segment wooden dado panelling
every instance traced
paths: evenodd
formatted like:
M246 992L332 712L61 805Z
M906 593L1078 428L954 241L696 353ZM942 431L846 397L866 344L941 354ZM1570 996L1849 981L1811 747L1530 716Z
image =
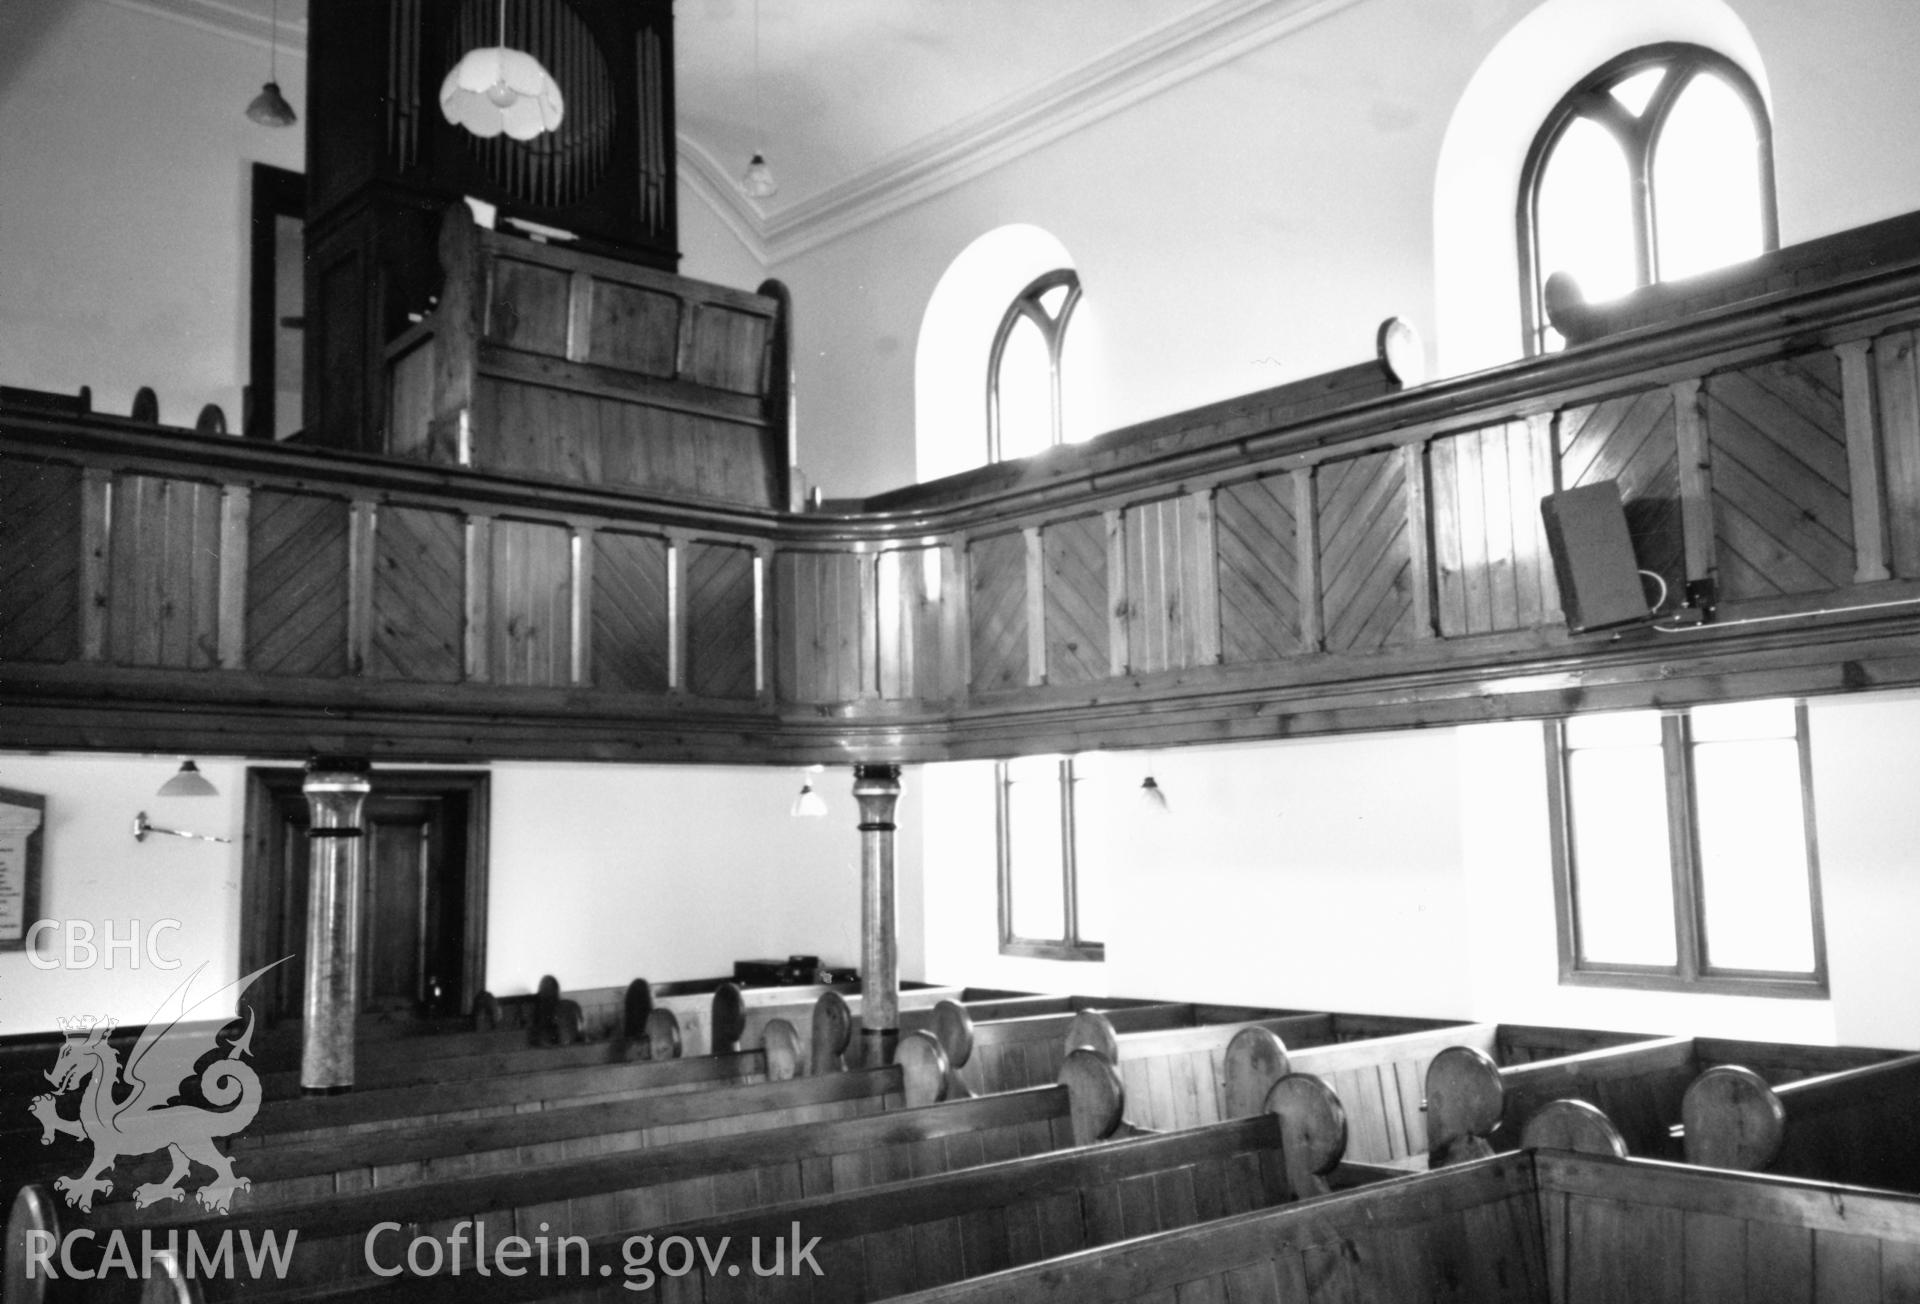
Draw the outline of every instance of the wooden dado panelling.
M1760 598L1833 589L1852 583L1856 564L1840 357L1830 349L1708 376L1701 391L1708 438L1713 510L1714 565L1722 599Z
M1025 534L1016 532L976 538L968 544L969 610L971 690L977 693L1024 687L1029 683L1028 544Z
M1044 582L1045 677L1052 684L1084 683L1111 674L1108 561L1110 545L1107 519L1097 514L1049 524L1041 530Z
M107 660L121 666L205 669L218 664L222 492L218 485L201 481L120 474L113 479L107 612Z
M10 457L0 458L0 661L58 662L78 659L82 543L81 470L75 466Z
M1438 632L1448 636L1533 628L1561 619L1557 589L1543 531L1540 500L1554 491L1553 445L1549 420L1518 420L1435 439L1427 450Z
M1891 572L1898 577L1920 577L1920 331L1904 329L1887 333L1872 343L1872 362L1877 384L1877 410L1881 440L1879 452L1884 466L1884 488L1888 509L1884 515ZM1866 460L1858 451L1853 459L1856 467Z
M339 676L348 673L351 509L345 498L259 489L250 495L247 568L246 663L252 669L279 675Z
M383 677L426 682L455 683L464 677L468 589L466 522L458 512L382 505L374 529L370 673Z
M1407 460L1394 450L1320 463L1314 474L1325 648L1330 652L1363 653L1406 642L1412 638L1415 583L1426 583L1426 576L1414 577L1408 514Z
M1213 522L1209 494L1187 494L1128 505L1121 514L1124 539L1126 670L1142 673L1212 664L1219 659L1219 623L1215 592Z
M948 546L889 548L876 557L876 592L879 624L878 637L879 696L887 701L949 701L964 696L961 612L963 603L956 552Z
M875 646L871 634L876 622L875 559L872 554L814 551L786 551L776 559L777 628L780 648L778 690L782 699L806 703L849 702L876 694Z
M1303 594L1311 577L1301 576L1300 522L1306 514L1298 506L1308 488L1305 472L1270 475L1222 487L1216 497L1219 604L1222 660L1232 665L1278 660L1305 650L1303 635Z
M760 666L758 560L752 548L696 540L685 547L685 610L687 614L687 689L697 696L717 698L752 698L758 695Z
M665 537L605 529L594 532L591 553L591 669L588 679L598 688L622 692L664 692L669 687L671 664L670 549Z
M573 578L571 534L564 526L497 518L487 523L490 609L480 624L487 632L486 677L494 683L561 688L573 682Z

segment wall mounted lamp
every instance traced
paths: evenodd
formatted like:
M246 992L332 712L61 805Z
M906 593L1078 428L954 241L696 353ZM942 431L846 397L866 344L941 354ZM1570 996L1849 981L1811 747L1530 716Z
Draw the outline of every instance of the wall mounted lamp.
M231 844L230 838L162 827L151 824L146 813L143 811L136 814L132 823L132 833L136 841L144 841L149 834L161 834L216 843Z

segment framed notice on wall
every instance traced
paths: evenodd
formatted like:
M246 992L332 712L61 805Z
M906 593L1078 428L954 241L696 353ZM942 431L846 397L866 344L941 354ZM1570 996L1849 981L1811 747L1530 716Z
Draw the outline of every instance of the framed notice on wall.
M24 949L27 930L39 913L45 796L0 787L0 950Z

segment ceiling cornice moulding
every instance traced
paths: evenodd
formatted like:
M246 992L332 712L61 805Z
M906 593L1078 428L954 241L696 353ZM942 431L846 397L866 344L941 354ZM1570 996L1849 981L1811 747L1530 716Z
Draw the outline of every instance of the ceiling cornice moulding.
M699 177L704 198L731 212L729 227L751 226L757 237L748 246L762 248L769 263L804 252L945 191L1244 54L1352 6L1361 0L1218 0L1214 4L1153 31L1030 92L1009 99L912 144L842 182L767 215L759 212L716 161L683 135L678 142L683 174Z
M270 3L263 3L259 8L216 0L105 0L110 4L123 9L184 24L193 28L267 49L273 41L273 17ZM305 18L291 19L283 12L278 24L278 53L304 59L307 51L307 24ZM311 0L312 3L324 3L328 0Z

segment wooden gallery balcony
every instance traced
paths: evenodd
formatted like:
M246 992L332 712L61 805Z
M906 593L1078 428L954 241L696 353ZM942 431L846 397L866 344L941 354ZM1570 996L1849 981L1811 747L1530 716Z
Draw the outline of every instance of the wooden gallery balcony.
M447 258L478 262L436 316L393 348L391 457L223 438L22 401L0 412L0 746L300 755L317 750L436 761L515 757L738 762L909 760L1258 738L1920 683L1920 241L1905 218L1683 285L1646 291L1618 311L1629 328L1558 355L1403 391L1371 364L1123 430L1075 447L884 495L846 513L787 513L780 304L490 237ZM1621 484L1640 564L1668 581L1667 629L1569 635L1542 535L1539 500L1554 489L1611 479ZM1672 608L1708 580L1716 619L1687 627Z

